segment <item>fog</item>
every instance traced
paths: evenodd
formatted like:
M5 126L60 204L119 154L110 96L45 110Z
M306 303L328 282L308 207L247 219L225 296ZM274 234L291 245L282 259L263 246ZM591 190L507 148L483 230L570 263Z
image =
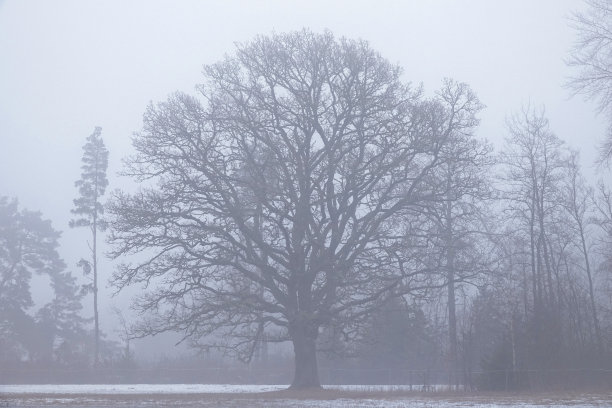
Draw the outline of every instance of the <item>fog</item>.
M21 207L40 212L62 233L58 250L71 272L84 282L76 263L88 253L86 229L70 229L68 225L77 191L73 183L79 179L83 145L95 126L102 126L102 136L109 152L109 190L135 191L135 181L119 175L123 160L132 153L131 135L141 130L143 114L149 102L161 102L177 90L192 94L196 85L202 82L202 65L214 63L235 52L237 44L247 43L259 35L279 34L308 28L317 34L329 29L336 38L363 39L383 57L403 68L402 80L424 85L426 96L432 96L446 77L467 83L485 106L474 134L491 142L497 151L507 136L506 119L523 106L544 107L552 131L571 147L580 149L583 172L593 182L596 178L597 147L605 133L607 117L597 114L596 103L572 94L564 85L573 72L565 62L576 36L567 19L571 13L585 9L584 3L576 0L498 1L483 0L460 2L450 0L373 2L369 1L187 1L175 2L158 0L86 2L78 0L48 1L0 0L0 195L17 198ZM100 320L102 331L117 339L117 317L110 308L118 305L130 320L135 316L127 308L140 287L131 287L114 296L106 281L116 266L110 259L100 258ZM133 344L137 357L146 359L187 352L185 346L174 348L175 336L158 340L143 340ZM38 306L52 297L48 278L34 277L31 290ZM84 314L92 316L90 296L84 299Z

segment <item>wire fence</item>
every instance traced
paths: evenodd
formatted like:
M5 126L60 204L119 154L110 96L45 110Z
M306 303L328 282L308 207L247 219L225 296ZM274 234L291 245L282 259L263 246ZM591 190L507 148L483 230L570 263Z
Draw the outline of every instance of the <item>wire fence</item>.
M423 392L452 390L459 391L493 390L506 391L526 389L530 390L567 389L612 389L612 370L583 368L577 369L536 369L473 371L463 370L417 370L390 368L371 369L355 368L332 368L327 367L319 369L319 375L322 385L360 385L387 386L389 390L416 391ZM200 368L161 368L119 369L115 368L87 369L34 369L0 368L0 384L271 384L288 384L293 376L293 370L289 368L212 367Z

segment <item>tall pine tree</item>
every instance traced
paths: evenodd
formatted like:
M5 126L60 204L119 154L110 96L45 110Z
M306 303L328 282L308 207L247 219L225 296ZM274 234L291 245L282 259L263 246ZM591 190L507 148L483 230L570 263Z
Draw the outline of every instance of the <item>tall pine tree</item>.
M82 160L82 171L81 178L74 183L78 187L79 197L74 200L74 207L71 211L76 217L70 221L70 227L90 227L92 236L91 254L90 260L82 259L79 264L87 275L93 271L93 278L91 288L94 298L95 346L94 365L98 367L99 359L99 337L98 294L97 280L98 276L97 247L97 232L105 229L106 224L103 219L104 208L100 201L108 184L106 173L108 162L108 152L101 137L101 127L96 127L94 131L88 138L83 148L84 152Z

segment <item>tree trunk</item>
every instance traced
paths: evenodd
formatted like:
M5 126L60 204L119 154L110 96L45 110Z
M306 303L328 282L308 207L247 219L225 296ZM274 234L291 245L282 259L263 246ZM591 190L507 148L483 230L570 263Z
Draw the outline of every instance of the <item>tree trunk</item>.
M319 377L316 352L316 332L313 336L312 330L309 330L304 323L293 325L290 331L294 348L295 358L295 369L294 378L290 388L295 389L321 388Z
M532 207L529 228L530 226L530 259L532 278L533 309L533 313L536 318L539 316L539 307L537 283L536 253L535 232L535 215ZM532 206L536 205L535 204L534 200L532 200Z
M590 263L584 230L582 224L583 223L579 223L579 230L584 258L589 287L589 295L591 306L592 317L595 330L598 351L602 356L604 352L604 345L602 337L598 318L597 313L597 309L595 300L593 280L590 265Z
M446 276L448 287L448 332L449 354L449 386L459 386L458 382L457 371L458 366L457 361L457 318L455 292L455 250L456 240L453 228L453 198L451 193L453 186L452 173L447 174L447 186L448 192L445 205L446 253Z
M93 284L94 306L95 339L94 358L94 367L98 368L99 364L99 327L98 304L98 296L97 273L97 218L94 214L93 233L93 247L92 251L93 265Z
M97 283L98 279L97 268L97 241L98 219L98 193L99 189L98 180L98 158L96 154L95 171L96 176L94 182L94 198L92 235L93 241L92 255L93 265L93 283L94 305L95 338L94 361L94 367L98 369L99 363L99 325L98 302L98 287Z
M456 309L455 286L455 246L452 223L452 210L451 201L446 202L446 250L447 260L446 258L448 293L448 312L449 334L449 386L456 385L457 378L456 373L458 367L457 362L457 332Z
M448 276L450 280L448 285L448 302L449 324L449 385L453 386L458 379L456 375L457 369L457 332L456 311L454 279L453 274L449 271Z

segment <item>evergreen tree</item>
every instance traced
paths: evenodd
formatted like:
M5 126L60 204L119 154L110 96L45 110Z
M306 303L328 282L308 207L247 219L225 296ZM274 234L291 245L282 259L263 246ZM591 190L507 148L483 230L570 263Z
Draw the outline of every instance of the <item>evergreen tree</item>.
M84 295L79 289L75 278L68 272L59 272L51 276L51 285L54 291L54 298L39 311L36 316L38 325L45 328L45 332L52 334L52 343L50 347L52 349L55 362L62 365L85 365L87 360L87 332L84 327L87 320L80 315L82 307L81 301Z
M49 221L43 220L40 213L19 209L17 201L0 196L0 363L5 364L18 364L23 361L34 363L48 363L61 360L66 363L73 363L72 359L60 358L61 354L75 355L76 347L80 340L78 336L84 333L83 325L84 321L80 315L81 305L79 292L74 279L69 272L64 271L65 265L57 251L60 233L54 230ZM28 312L35 305L31 296L30 285L33 275L49 276L54 293L54 299L40 309L35 317ZM66 351L59 350L62 345Z
M424 371L434 367L440 354L434 334L428 323L424 312L416 305L409 305L402 297L393 299L372 315L369 325L361 342L358 352L360 362L369 368L406 369Z
M82 171L81 178L74 183L79 191L79 197L74 200L74 207L71 211L76 217L70 221L70 227L87 227L91 229L92 239L90 260L82 259L79 263L86 275L93 271L92 282L90 288L94 296L95 349L94 354L94 365L97 366L99 362L99 341L98 291L97 280L98 276L97 247L97 232L105 230L105 223L103 219L104 208L100 201L108 184L106 173L108 162L108 152L101 137L101 127L96 127L94 131L88 138L83 148L84 152L82 160Z

